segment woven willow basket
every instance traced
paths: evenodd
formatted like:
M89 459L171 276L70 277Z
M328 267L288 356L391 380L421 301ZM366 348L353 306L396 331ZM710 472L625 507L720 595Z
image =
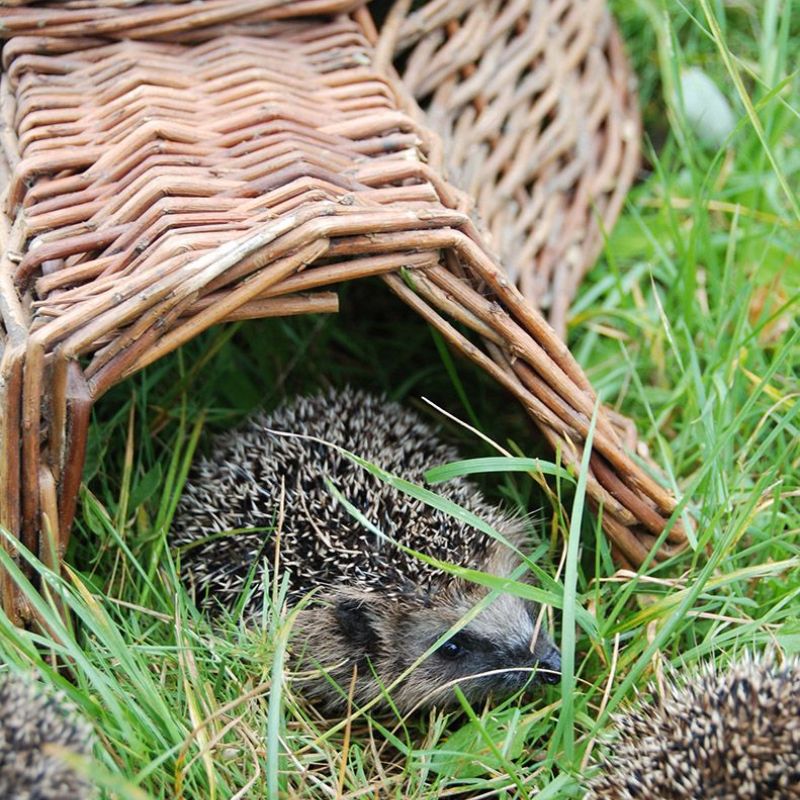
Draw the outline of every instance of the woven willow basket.
M569 269L569 292L596 248L587 198L610 220L636 161L614 109L627 108L624 76L598 92L593 68L600 62L608 74L625 70L605 12L580 39L570 27L563 55L547 46L527 51L534 13L551 13L556 32L597 2L534 2L528 18L512 3L475 2L462 20L434 2L407 17L402 6L390 14L381 39L367 10L355 2L234 0L140 5L124 0L66 0L3 10L2 150L6 175L0 228L2 336L0 370L0 523L54 567L64 552L76 506L92 404L104 391L214 325L228 320L337 310L337 297L325 288L349 280L376 274L459 352L482 367L518 399L568 465L578 465L595 404L595 393L560 338L515 286L473 215L474 199L444 178L444 152L461 186L476 191L477 206L503 253L524 242L515 265L522 286L561 291L554 263L571 248L585 248ZM641 564L674 511L675 498L632 459L610 415L601 411L594 436L589 492L620 560ZM550 100L540 109L534 76L545 59L548 74L584 79L602 106L591 119L562 119ZM3 608L17 621L29 616L9 576L2 575ZM528 67L515 58L506 89L497 54L499 40L532 59ZM677 521L657 554L661 559L685 543L685 531ZM411 95L427 96L428 113L445 137L444 148ZM498 33L473 40L470 31L493 19ZM520 131L519 102L540 125ZM446 60L467 41L473 46L466 59ZM479 160L501 161L508 147L513 157L475 172ZM536 230L559 217L539 244ZM553 202L548 193L566 189L566 201ZM546 152L549 166L527 167ZM436 75L417 66L427 56ZM503 106L513 124L498 120ZM403 85L392 61L406 71Z

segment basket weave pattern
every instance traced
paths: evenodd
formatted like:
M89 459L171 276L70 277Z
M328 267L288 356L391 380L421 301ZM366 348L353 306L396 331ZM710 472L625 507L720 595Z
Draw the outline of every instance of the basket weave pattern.
M476 210L509 275L529 300L545 311L552 326L565 337L568 308L587 269L593 264L603 243L603 233L612 227L639 164L640 123L633 85L619 37L604 0L434 0L412 11L410 2L398 3L382 29L379 57L390 53L407 87L425 109L427 122L442 138L447 177L473 198Z
M578 464L595 403L594 391L562 341L512 284L466 211L471 201L433 169L437 143L391 73L375 67L372 23L364 10L331 18L268 20L241 29L230 23L174 37L189 43L16 35L5 45L2 84L3 154L9 178L0 223L0 306L3 328L0 368L0 522L46 561L59 561L66 544L81 476L91 404L108 388L217 323L232 319L337 310L336 296L324 287L373 274L441 332L453 347L478 364L517 397L567 464ZM608 415L600 413L595 434L589 493L604 509L604 525L621 557L640 564L674 508L675 499L628 456ZM8 576L1 576L4 608L20 617L27 615ZM679 523L667 539L675 546L686 540Z

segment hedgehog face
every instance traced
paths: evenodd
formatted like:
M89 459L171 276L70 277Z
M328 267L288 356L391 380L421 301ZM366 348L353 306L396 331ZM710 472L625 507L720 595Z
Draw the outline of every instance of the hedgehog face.
M474 618L443 643L416 668L408 680L399 686L393 697L404 703L418 704L424 687L424 705L451 706L457 701L453 686L457 685L472 704L481 703L491 694L497 697L507 696L533 682L555 682L559 679L560 661L558 651L544 630L537 630L535 606L513 595L503 594L496 598ZM401 614L390 634L395 637L396 652L403 653L404 668L409 667L454 626L470 612L484 592L475 592L474 587L459 587L440 603Z
M344 590L329 598L330 606L301 612L298 619L300 646L296 651L302 664L320 666L327 675L301 679L301 691L329 711L342 711L346 704L346 692L356 671L353 700L359 706L377 696L417 662L444 635L466 615L486 593L472 586L458 585L422 600L415 596L391 601L375 593ZM454 686L458 685L472 705L482 703L488 696L505 697L533 682L555 683L559 678L560 662L558 651L544 630L537 630L535 606L511 595L503 593L417 665L409 675L390 690L391 701L404 713L429 705L447 706L458 705Z

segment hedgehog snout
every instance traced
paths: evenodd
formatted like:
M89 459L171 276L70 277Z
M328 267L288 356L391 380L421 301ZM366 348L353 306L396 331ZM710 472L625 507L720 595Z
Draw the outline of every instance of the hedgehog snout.
M506 659L511 668L505 677L504 683L510 691L523 687L527 685L532 689L541 684L556 684L560 681L561 661L560 653L547 634L541 632L533 648L527 647L518 647L508 653Z
M499 645L506 663L510 667L522 668L521 675L525 678L524 683L530 679L530 671L535 670L535 683L556 683L560 681L561 660L559 651L549 634L539 621L540 607L510 595L503 595L478 620L486 632L492 628L497 632Z
M539 681L548 684L556 684L560 682L561 676L561 660L560 653L555 645L550 644L549 649L542 655L535 657L537 670L536 676Z

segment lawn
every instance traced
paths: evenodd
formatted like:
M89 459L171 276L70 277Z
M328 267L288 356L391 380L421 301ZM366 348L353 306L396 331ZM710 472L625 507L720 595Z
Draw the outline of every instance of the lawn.
M606 403L634 419L642 439L698 522L694 546L665 564L652 564L638 575L616 572L597 516L583 508L580 476L544 487L537 476L516 472L475 477L490 497L526 513L536 511L536 566L551 576L562 607L549 615L565 659L563 684L541 689L536 698L407 719L362 714L345 721L325 721L294 692L283 665L290 618L279 602L266 609L258 629L245 629L233 618L213 627L193 606L176 577L176 560L166 544L166 532L194 451L206 449L213 432L234 426L253 410L317 388L350 384L380 392L420 409L466 457L496 455L496 448L420 400L427 397L513 453L554 459L517 406L473 366L452 358L439 338L377 282L342 287L341 314L232 325L212 331L108 393L95 409L86 474L64 581L42 571L51 595L44 601L29 589L51 631L21 632L0 619L0 657L16 670L35 670L68 694L95 726L99 741L90 775L111 794L119 798L344 797L582 797L581 782L612 723L610 714L671 673L685 674L707 660L723 665L746 650L800 653L800 193L800 75L800 7L791 1L676 3L613 3L638 77L646 133L645 166L597 265L589 275L572 310L569 344ZM719 86L733 111L735 126L721 146L709 143L682 110L680 73L697 66ZM69 627L60 621L59 602L73 610Z

